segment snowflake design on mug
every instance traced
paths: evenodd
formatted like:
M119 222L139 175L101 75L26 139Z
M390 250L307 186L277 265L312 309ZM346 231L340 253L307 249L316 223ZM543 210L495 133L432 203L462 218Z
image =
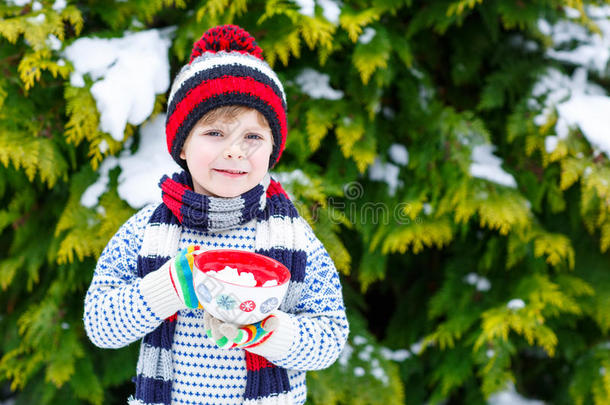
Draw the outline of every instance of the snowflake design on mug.
M212 299L212 295L205 285L201 284L200 285L196 287L197 296L201 302L202 301L209 303Z
M228 295L224 294L221 294L216 297L216 302L219 308L223 309L228 311L233 309L237 303L236 303L235 299Z
M260 311L264 314L269 312L273 310L279 303L279 302L278 298L272 297L263 302L260 307Z
M252 300L248 300L243 302L240 304L240 309L245 312L249 312L253 311L256 307L256 305Z

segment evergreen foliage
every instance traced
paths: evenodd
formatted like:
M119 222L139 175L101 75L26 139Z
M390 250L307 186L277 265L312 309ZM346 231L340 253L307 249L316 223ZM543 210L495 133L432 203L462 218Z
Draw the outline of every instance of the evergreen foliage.
M349 344L340 360L329 369L308 374L309 402L313 404L417 404L424 403L481 404L512 381L521 394L555 404L610 404L610 156L595 147L577 125L551 149L545 143L557 132L558 110L547 107L551 92L536 90L543 77L570 77L581 67L551 58L546 51L553 44L538 22L576 21L587 35L599 33L589 7L610 5L609 0L373 0L317 1L310 13L291 0L184 0L68 1L7 1L0 4L0 289L0 379L18 404L123 403L133 388L137 345L114 351L96 349L87 339L82 324L83 299L98 256L118 227L137 210L126 203L118 192L120 168L111 170L107 188L95 207L84 207L80 198L97 177L103 161L138 147L139 126L127 125L122 141L100 130L100 114L90 88L98 78L88 76L80 88L69 81L73 68L61 51L79 37L117 38L134 31L172 27L171 77L187 59L192 44L207 28L220 23L239 23L256 37L270 63L286 85L290 134L285 154L275 171L330 253L342 275L351 329ZM471 174L475 154L482 149L494 151L516 183L500 184ZM326 74L334 94L314 95L300 82L305 72ZM590 69L584 80L607 97L610 91L610 65L602 72ZM165 109L165 95L158 93L152 118ZM379 171L397 174L395 185L380 181ZM397 144L407 149L406 159L396 155Z

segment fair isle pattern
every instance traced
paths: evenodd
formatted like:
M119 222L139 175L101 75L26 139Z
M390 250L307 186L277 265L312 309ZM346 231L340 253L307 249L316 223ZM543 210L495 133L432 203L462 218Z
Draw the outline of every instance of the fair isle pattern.
M141 210L123 225L100 256L93 281L87 294L84 319L88 335L96 346L110 348L123 347L140 339L155 328L161 320L144 305L139 289L139 280L135 274L138 251L145 248L143 238L144 230L155 208L151 204ZM294 404L305 404L307 394L305 371L329 366L339 354L347 334L347 329L338 276L326 251L309 227L305 225L303 234L307 244L307 268L304 293L301 300L291 312L302 313L313 322L299 321L299 338L291 348L289 356L273 360L287 369L291 389L290 394ZM203 329L203 312L199 310L181 310L177 317L171 356L166 361L173 361L172 404L197 404L234 405L243 403L247 372L244 350L220 350L199 332ZM182 227L178 249L191 245L199 245L205 250L225 248L255 251L255 220L227 231L204 232ZM155 359L140 357L137 374L145 373L148 377L154 376ZM141 324L117 322L118 314L128 320L133 319L131 313L136 313ZM157 227L157 240L165 240L169 228ZM325 320L312 321L325 310ZM134 399L130 403L134 405L147 405ZM230 392L234 397L224 395Z
M269 168L273 167L279 159L285 146L287 131L286 111L287 107L284 89L276 74L263 59L262 50L248 32L235 25L225 25L210 29L194 44L189 64L184 66L173 81L168 102L166 125L166 138L168 151L177 163L186 170L186 162L180 158L180 153L190 132L200 118L213 109L230 105L245 106L259 111L266 119L273 137L274 145L269 162Z
M220 349L211 343L205 334L203 324L203 311L199 310L183 311L177 324L174 339L174 362L176 369L172 389L172 402L179 404L215 404L233 404L242 402L246 384L247 372L245 366L245 351L238 349Z
M292 272L289 288L301 293L305 275L307 245L296 246L296 235L302 232L300 226L289 229L283 221L278 228L270 219L280 216L295 224L300 222L298 213L279 183L273 180L267 175L262 183L242 195L232 199L225 199L227 205L239 209L227 210L239 225L249 222L252 216L256 216L257 221L255 241L262 239L264 243L256 245L255 252L282 262ZM209 218L210 197L192 192L191 178L185 171L174 175L171 180L165 175L160 183L163 193L163 203L154 211L145 230L144 239L160 239L158 231L159 224L180 227L182 223L190 228L205 231L227 229L228 218L223 221L214 221ZM148 403L171 404L172 380L167 372L173 363L166 361L171 352L177 318L175 314L166 320L154 331L144 337L139 356L156 365L151 369L137 375L135 399ZM247 373L244 402L255 404L290 404L289 398L290 386L286 370L247 350L245 356ZM141 251L138 258L138 277L143 277L162 266L170 257L159 256L159 252L178 251L179 237L161 239L166 247L161 247L161 243L146 242L145 246L154 246L157 250ZM273 244L271 234L282 233L285 237ZM266 191L267 199L261 200L261 191ZM214 224L218 222L224 227L215 229ZM221 199L216 199L215 204L221 205ZM243 200L244 203L235 204L235 200ZM291 291L290 298L296 294Z

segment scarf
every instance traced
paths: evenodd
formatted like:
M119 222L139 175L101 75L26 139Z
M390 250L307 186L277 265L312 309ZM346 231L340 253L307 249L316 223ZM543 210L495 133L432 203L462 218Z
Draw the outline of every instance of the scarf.
M159 268L178 252L182 226L202 231L218 231L230 229L256 219L255 252L277 260L286 266L291 272L291 279L287 293L279 309L288 311L296 304L304 287L306 259L305 246L296 246L301 243L296 225L299 215L283 188L267 174L261 183L238 197L232 198L211 197L193 192L191 176L186 172L175 173L171 179L165 175L160 181L163 202L155 209L145 229L143 245L138 257L137 277L142 277ZM168 318L156 329L143 338L137 367L135 404L170 404L173 367L171 351L177 313ZM289 404L290 385L286 370L271 363L262 357L246 351L245 355L247 374L244 404Z

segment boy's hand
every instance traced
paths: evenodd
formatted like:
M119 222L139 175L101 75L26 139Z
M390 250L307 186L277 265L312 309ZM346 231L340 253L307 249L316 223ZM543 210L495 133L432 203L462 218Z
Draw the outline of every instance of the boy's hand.
M224 322L212 316L206 311L204 315L204 328L208 337L212 339L219 348L240 348L244 349L256 346L268 339L277 328L279 324L279 320L275 315L271 315L259 322L252 324L239 326Z
M199 308L199 302L195 293L193 282L194 255L200 252L200 247L192 245L180 250L178 254L174 258L169 260L169 268L170 276L175 292L187 308Z

